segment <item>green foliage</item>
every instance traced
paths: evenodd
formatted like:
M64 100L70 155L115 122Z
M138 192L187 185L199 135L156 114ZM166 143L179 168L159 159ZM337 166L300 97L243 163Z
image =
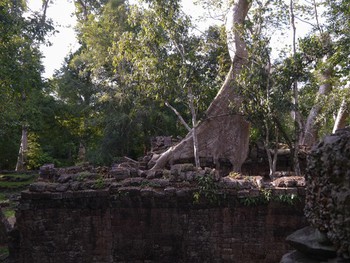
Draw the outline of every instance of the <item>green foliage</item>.
M5 210L4 214L6 218L14 217L15 215L15 210L11 209L5 209Z
M260 189L260 192L258 196L249 196L242 198L239 199L240 203L241 203L246 206L255 206L269 203L272 199L273 201L272 192L270 189Z
M38 175L34 174L26 174L15 173L11 174L0 174L0 205L4 214L6 218L14 217L16 208L19 202L10 197L16 196L20 196L20 192L26 188L38 178ZM0 252L0 257L1 255L2 252ZM0 247L0 251L3 251L1 249Z
M99 165L112 163L116 158L125 155L136 158L148 151L150 137L160 135L177 135L184 136L187 132L181 125L172 111L163 105L166 100L179 111L186 121L190 120L188 93L193 92L197 118L205 118L204 113L220 87L231 65L226 43L225 27L213 26L201 34L193 34L193 26L189 18L181 11L181 1L146 0L141 5L122 0L100 0L74 1L76 7L78 39L81 45L80 49L67 57L63 66L51 80L44 83L40 75L43 71L38 43L47 42L49 34L54 32L51 20L43 21L40 13L29 13L29 17L23 15L26 10L24 1L3 0L0 5L0 90L0 169L14 169L17 158L22 126L28 127L29 135L28 168L35 169L45 163L52 162L57 166L71 165L78 161L79 146L83 145L86 150L85 160ZM293 146L293 121L289 113L294 110L292 100L292 82L299 81L299 110L304 119L316 103L323 109L318 119L321 134L328 133L333 123L332 118L346 92L336 88L345 85L349 79L349 0L326 1L327 26L315 25L311 34L300 40L295 56L290 56L286 47L275 62L271 61L272 44L271 39L273 35L286 33L289 28L289 7L284 1L253 1L244 28L248 54L248 62L235 84L242 98L243 106L235 111L244 114L252 124L251 138L255 143L264 139L267 147L272 148L280 142ZM330 81L336 90L327 97L321 98L316 95L320 85L319 74L328 67L335 70ZM315 14L313 4L294 0L295 13L300 19L311 21ZM223 8L223 1L202 0L208 8Z
M56 103L60 106L60 112L55 117L58 127L67 131L66 138L72 142L73 159L75 158L78 145L82 142L86 148L86 159L95 164L110 164L117 157L126 155L135 158L144 154L149 147L150 137L160 135L179 135L183 136L188 132L181 125L172 111L163 105L166 100L179 111L187 121L190 117L187 93L189 87L194 93L197 113L203 113L216 93L230 64L223 29L218 27L212 27L201 37L189 34L191 26L189 18L182 14L178 1L167 3L159 1L148 1L148 6L129 5L126 1L108 1L95 5L93 1L88 1L85 7L79 2L79 21L78 25L79 39L82 45L79 50L67 58L65 64L50 83L52 90L58 99Z
M350 49L348 44L350 39L350 19L349 0L335 0L337 1L326 0L327 7L330 7L327 9L328 31L334 34L334 40L336 47L336 51L331 59L337 64L342 66L338 68L339 72L343 75L348 75L350 69L349 67L348 58L350 53Z
M91 173L87 171L82 171L84 172L80 172L76 178L76 180L81 182L86 180L91 174Z
M1 189L0 198L0 205L5 204L7 205L2 208L6 218L12 217L15 215L15 211L17 203L15 201L9 200L9 196L15 194L19 194L19 192L26 188L37 179L37 175L20 174L14 173L16 174L0 174L0 191Z
M0 246L0 258L7 258L9 255L9 250L7 246Z
M105 183L104 179L101 177L102 178L98 178L95 183L94 186L96 189L100 189L104 188L106 184Z
M289 205L293 205L297 202L301 200L300 199L297 195L293 194L287 194L283 195L279 195L274 199L280 202L285 203Z
M264 199L263 199L259 197L254 197L250 196L248 197L242 198L238 201L241 201L239 202L246 206L256 206L260 204L264 203Z
M28 159L28 169L33 170L40 168L43 165L49 163L55 163L55 161L49 154L44 152L38 141L38 135L34 134L29 134L28 139L28 151L27 155Z
M269 202L273 197L272 198L272 193L271 189L262 189L264 188L260 189L260 192L263 198L266 202Z
M257 196L249 196L242 198L239 200L243 205L248 206L255 206L263 204L266 204L272 201L284 203L288 205L293 205L297 202L300 201L300 197L294 194L286 194L278 195L276 196L272 194L272 190L270 189L260 189L260 194Z
M39 50L39 43L45 42L45 37L54 30L51 21L43 19L40 14L28 12L25 16L26 7L24 1L16 1L3 0L0 5L0 29L1 33L0 40L0 87L1 91L0 102L0 120L1 124L0 131L1 137L0 141L1 149L7 149L0 152L2 161L0 167L1 168L13 169L16 162L21 136L21 127L25 126L30 128L35 125L40 116L40 112L36 103L41 96L43 87L41 76L43 69L41 62L41 54Z
M220 201L218 193L218 188L212 176L208 175L203 175L205 176L199 176L197 177L198 189L193 195L194 201L194 203L199 203L201 199L202 198L203 198L208 201L209 201L210 204L219 204Z

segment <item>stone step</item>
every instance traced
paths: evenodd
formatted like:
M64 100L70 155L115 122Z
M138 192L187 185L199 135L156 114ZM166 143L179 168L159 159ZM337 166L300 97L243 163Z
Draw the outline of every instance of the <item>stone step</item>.
M298 230L287 237L286 240L292 247L311 258L316 259L327 259L336 257L336 249L328 240L325 235L321 233L316 229L309 226L302 229Z

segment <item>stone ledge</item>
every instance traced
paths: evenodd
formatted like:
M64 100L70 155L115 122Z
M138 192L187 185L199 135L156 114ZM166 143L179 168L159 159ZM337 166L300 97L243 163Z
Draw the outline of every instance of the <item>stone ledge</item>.
M286 238L286 241L296 249L301 252L315 259L335 258L336 256L336 249L333 245L329 244L323 244L320 239L321 233L315 229L311 227L306 227L293 233Z

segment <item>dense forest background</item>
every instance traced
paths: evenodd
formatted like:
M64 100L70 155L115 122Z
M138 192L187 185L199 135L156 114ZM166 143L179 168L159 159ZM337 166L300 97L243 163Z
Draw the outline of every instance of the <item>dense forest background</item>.
M206 0L197 1L211 13L223 16L223 24L208 27L205 32L199 31L189 16L184 13L179 0L145 0L137 4L122 0L75 0L77 24L76 30L80 48L65 58L63 66L49 79L42 78L43 68L40 44L50 45L50 37L56 30L46 15L51 0L43 0L42 12L27 12L25 0L0 0L0 169L36 169L45 163L53 163L57 166L65 166L88 161L96 165L109 165L123 156L134 158L144 155L150 148L150 138L159 135L185 136L189 129L195 126L193 115L199 121L205 117L205 112L224 81L231 64L229 48L224 20L226 12L234 1ZM239 30L247 46L248 61L235 81L243 105L238 108L232 105L232 112L243 115L251 124L249 143L263 145L267 153L274 153L283 145L297 152L300 147L309 148L322 136L345 126L348 115L349 96L350 44L350 0L253 0L243 26L234 30ZM311 30L302 38L296 38L298 30L305 30L306 25ZM282 38L289 33L292 37Z

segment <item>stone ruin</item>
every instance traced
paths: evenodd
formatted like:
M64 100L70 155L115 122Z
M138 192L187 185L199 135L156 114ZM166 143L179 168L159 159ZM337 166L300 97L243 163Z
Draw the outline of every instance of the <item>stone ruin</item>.
M233 262L250 263L254 262L267 263L276 262L289 248L283 239L291 232L305 225L303 214L304 186L300 184L294 184L290 187L280 187L262 188L254 178L226 177L219 177L215 169L206 168L199 171L191 164L178 164L171 166L171 170L161 170L149 173L125 167L127 163L122 163L107 170L103 177L93 169L89 171L82 171L78 166L64 169L46 169L46 175L23 192L16 216L17 220L15 227L10 234L12 242L10 251L11 263L45 263L49 262L84 263L139 262ZM204 185L198 186L199 178L214 178L207 189ZM283 202L276 198L298 196L293 205ZM52 173L51 180L43 179Z
M52 163L41 167L39 180L31 185L28 190L23 191L16 217L18 222L10 233L10 254L13 262L48 262L52 256L60 258L58 262L110 262L111 257L117 262L131 258L140 260L154 257L150 262L189 262L203 262L220 258L222 262L231 262L236 259L240 262L276 262L290 247L282 241L293 231L305 225L305 219L302 212L305 193L305 179L281 174L275 181L266 181L260 176L245 176L235 173L223 177L216 169L209 167L198 169L191 163L172 164L166 169L150 171L148 165L151 156L148 155L137 161L124 157L110 167L95 167L87 163L77 166L56 169ZM152 154L159 154L177 141L170 137L155 138L152 145ZM211 178L211 189L202 189L198 182L204 178ZM136 243L142 244L137 253L130 248ZM92 239L101 244L93 248L89 247ZM49 254L45 252L51 245L56 249ZM282 201L293 201L294 204L287 204ZM83 248L75 250L69 246ZM68 244L65 240L75 241ZM132 229L140 229L137 233ZM177 244L185 244L180 248ZM110 225L106 231L105 225Z
M306 202L304 212L307 219L311 226L300 230L288 237L287 241L298 250L284 256L282 263L301 262L350 262L350 128L346 128L337 131L336 133L326 137L313 148L308 158L308 167L306 175Z
M283 241L288 234L305 225L303 214L305 187L304 178L282 177L272 182L265 182L261 176L243 176L236 173L222 177L216 169L207 167L199 170L190 163L172 164L169 169L153 170L143 170L146 160L136 161L125 157L111 167L94 167L87 163L79 166L63 168L56 168L51 163L41 167L38 181L30 185L29 189L22 192L19 206L16 215L17 221L11 233L10 258L14 263L46 263L55 258L53 262L80 263L135 262L250 262L276 262L290 247ZM162 140L159 144L163 147Z

